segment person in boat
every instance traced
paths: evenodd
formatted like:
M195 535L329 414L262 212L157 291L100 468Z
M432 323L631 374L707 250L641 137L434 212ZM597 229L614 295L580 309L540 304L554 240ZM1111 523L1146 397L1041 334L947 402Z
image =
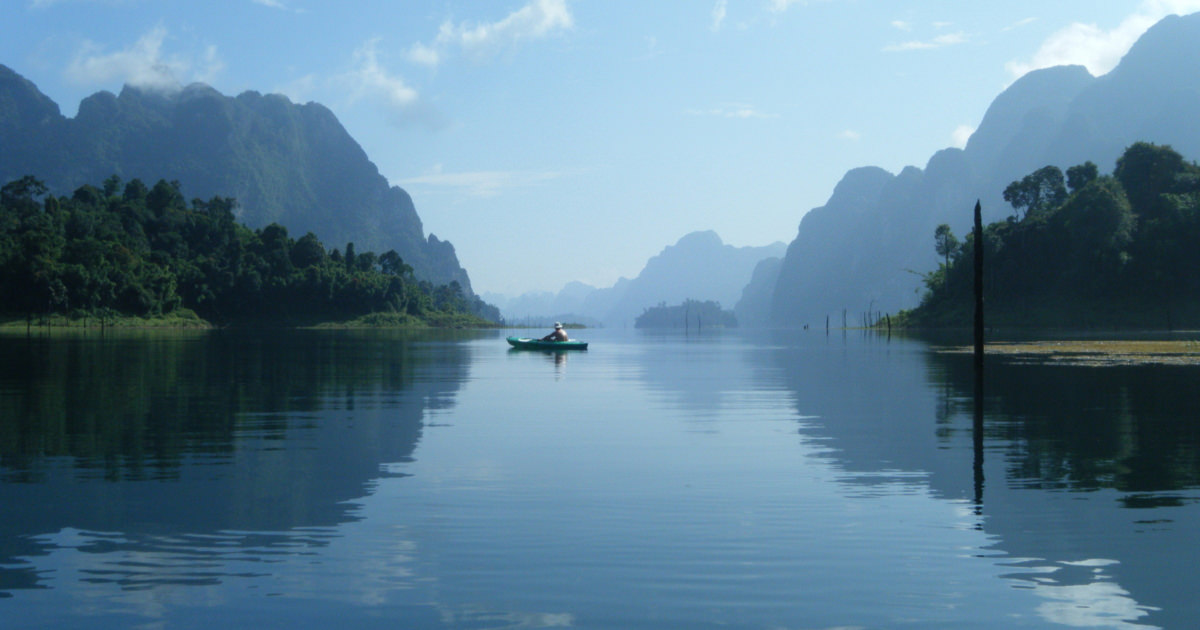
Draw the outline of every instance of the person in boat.
M562 324L557 321L554 326L555 330L548 335L542 338L542 341L568 341L569 339L568 335Z

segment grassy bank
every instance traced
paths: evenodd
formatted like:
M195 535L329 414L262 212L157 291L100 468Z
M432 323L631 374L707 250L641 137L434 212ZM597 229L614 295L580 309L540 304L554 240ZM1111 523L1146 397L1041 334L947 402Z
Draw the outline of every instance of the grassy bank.
M69 328L76 329L125 328L129 329L142 328L168 328L205 329L214 327L211 323L199 317L189 309L177 309L169 315L150 317L115 315L74 314L70 315L54 314L29 318L22 316L0 316L0 330L23 330L27 328Z
M497 324L469 314L438 312L432 313L422 319L405 313L388 312L390 313L373 313L345 321L316 323L306 327L321 329L356 329L379 328L429 329L460 329L497 328Z
M21 331L34 328L79 329L119 328L126 329L207 329L223 327L243 327L341 329L399 328L406 329L445 329L496 328L496 324L470 314L460 313L434 312L422 318L403 313L389 312L373 313L346 321L323 321L300 318L244 321L219 326L202 318L189 309L177 309L169 315L152 317L83 314L63 315L57 314L27 318L23 316L0 316L0 330Z

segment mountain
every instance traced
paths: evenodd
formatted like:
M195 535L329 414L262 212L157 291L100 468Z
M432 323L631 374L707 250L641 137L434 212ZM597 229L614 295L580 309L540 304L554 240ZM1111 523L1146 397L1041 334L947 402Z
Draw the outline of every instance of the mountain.
M459 263L452 245L431 235L426 238L410 195L387 181L329 109L316 103L295 104L282 95L245 92L235 97L224 96L207 85L194 84L170 93L126 86L118 96L105 91L84 98L74 119L63 117L57 105L28 80L0 64L0 162L0 183L30 174L45 182L56 195L71 194L77 187L102 181L114 174L126 181L136 178L151 186L159 180L178 181L187 198L235 197L239 203L238 220L256 229L276 221L297 238L311 231L329 247L343 248L351 241L359 252L396 250L419 277L441 285L456 281L470 294L469 278Z
M690 233L649 260L644 268L610 309L604 319L610 326L628 325L647 308L665 302L669 305L678 304L689 299L703 301L712 300L727 308L732 308L740 298L743 289L749 281L756 265L765 258L782 255L785 245L781 242L762 247L736 247L725 244L713 230Z
M597 289L581 283L571 283L558 293L530 293L508 300L495 300L506 320L521 322L555 320L588 323L597 322L614 327L630 326L645 309L664 303L675 305L687 300L715 301L728 308L737 303L758 264L765 259L784 255L785 243L779 242L760 247L737 247L726 244L713 230L689 233L651 259L635 279L621 278L611 287Z
M1185 155L1200 155L1200 13L1184 17L1169 16L1148 30L1109 74L1096 78L1079 66L1049 68L1027 74L1001 93L992 104L964 149L947 149L934 154L923 169L908 167L896 175L872 166L848 171L825 205L804 215L781 266L770 308L771 322L787 326L814 325L847 310L853 322L864 312L892 312L917 305L923 287L920 275L936 268L939 261L933 246L933 232L943 222L962 236L969 232L975 200L980 200L988 223L1014 214L1001 195L1006 185L1048 164L1065 169L1090 160L1109 173L1123 150L1138 140L1170 145Z
M585 315L586 309L584 302L599 291L594 287L580 282L570 282L556 294L549 292L530 292L511 299L504 295L487 293L482 296L485 301L500 308L502 315L507 322L518 325L541 326L557 321L595 326L600 323L598 317Z
M774 290L782 265L782 257L769 257L759 262L752 273L750 281L743 289L740 300L735 304L734 313L740 326L761 326L769 323L771 303L774 294Z

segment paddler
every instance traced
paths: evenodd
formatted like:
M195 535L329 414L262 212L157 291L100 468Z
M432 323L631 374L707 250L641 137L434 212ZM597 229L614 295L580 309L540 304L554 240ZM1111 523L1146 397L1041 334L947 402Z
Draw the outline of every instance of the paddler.
M568 335L562 324L559 321L554 324L555 331L542 338L542 341L568 341L569 339Z

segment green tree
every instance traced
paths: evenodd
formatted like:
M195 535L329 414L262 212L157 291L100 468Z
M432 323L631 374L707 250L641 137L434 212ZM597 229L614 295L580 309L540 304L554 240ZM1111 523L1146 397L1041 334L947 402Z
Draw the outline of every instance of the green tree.
M945 266L948 268L950 264L950 257L956 254L960 248L960 244L948 224L940 224L935 231L935 249L938 255L943 256Z
M1076 290L1086 289L1094 293L1102 293L1119 280L1118 275L1129 260L1128 249L1135 236L1137 221L1122 186L1113 177L1104 177L1094 180L1079 190L1063 206L1055 218L1063 224L1065 252L1059 254L1060 257L1069 256L1070 260L1063 266L1068 270L1065 279L1073 284Z
M313 233L293 242L284 226L274 223L254 232L234 220L234 198L195 199L186 207L179 184L160 181L149 191L139 180L130 180L119 197L120 178L109 177L101 189L84 184L69 197L54 197L35 177L25 177L0 186L0 312L29 316L82 311L106 317L118 312L133 315L166 314L184 305L211 320L223 323L266 320L293 323L356 317L379 311L404 311L422 318L439 311L449 314L492 312L474 296L467 296L457 283L438 287L413 281L412 270L394 250L379 256L372 252L355 252L351 242L344 259L335 249L330 256Z
M44 183L33 176L28 175L0 187L0 204L14 209L32 209L36 212L37 200L49 191Z
M1098 176L1098 166L1089 160L1083 164L1078 165L1068 168L1066 174L1068 187L1072 193L1077 192L1089 183L1095 180Z
M398 276L410 276L413 270L411 266L405 264L400 255L394 250L390 250L379 257L379 262L383 273Z
M144 201L149 193L149 191L143 182L139 179L135 178L126 184L123 191L123 199L128 202L137 202Z
M148 210L159 217L172 208L180 208L184 206L184 202L178 182L169 183L161 179L147 194L145 200Z
M1024 208L1026 216L1037 214L1059 206L1067 198L1067 192L1062 171L1058 167L1050 165L1040 169L1018 181L1011 182L1003 193L1004 200L1010 203L1018 213Z
M1114 177L1121 183L1135 212L1148 218L1157 218L1163 214L1164 206L1160 201L1160 195L1177 192L1175 183L1188 169L1181 155L1169 146L1139 142L1130 146L1117 161Z
M105 198L114 197L121 188L121 178L115 174L103 181L103 191Z
M308 232L304 236L297 240L291 251L291 259L294 266L300 269L321 265L326 261L327 255L324 247L312 232Z

